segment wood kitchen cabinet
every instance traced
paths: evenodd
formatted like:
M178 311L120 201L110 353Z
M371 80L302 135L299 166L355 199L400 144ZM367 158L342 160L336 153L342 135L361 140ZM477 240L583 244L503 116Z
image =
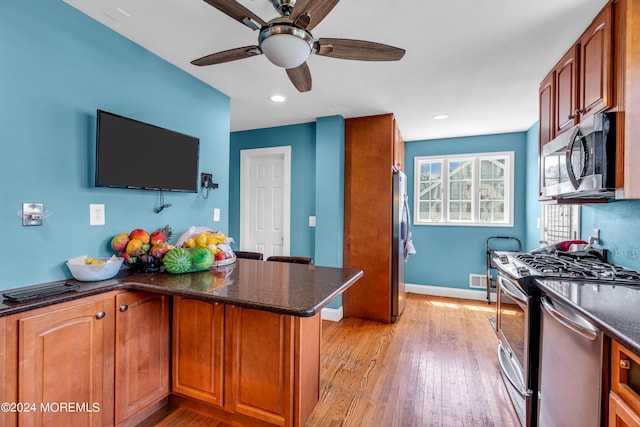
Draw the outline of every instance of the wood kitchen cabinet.
M563 59L549 73L555 74L553 88L548 85L547 78L540 84L540 147L584 117L602 111L617 112L616 131L617 135L616 158L616 199L640 199L640 169L636 167L640 162L640 145L636 141L640 131L640 0L612 0L600 12ZM553 133L544 132L549 123L548 108L554 109ZM548 104L549 90L554 91L554 103ZM573 99L577 99L573 115L570 106ZM571 83L573 74L577 74L577 84ZM577 68L572 65L577 51ZM569 91L568 87L575 87L575 92ZM559 70L564 70L564 75L559 74Z
M210 303L174 296L173 313L173 390L175 403L193 408L227 422L235 421L248 425L302 426L319 400L320 380L320 315L303 318L220 304Z
M224 327L224 305L208 303L197 300L179 297L173 297L173 336L172 357L173 361L172 370L172 392L199 400L219 407L223 407Z
M579 96L576 114L585 117L612 107L614 82L613 77L613 40L612 36L613 26L613 20L612 3L603 8L580 38L578 44L580 51L579 64Z
M613 46L612 31L613 23L612 6L610 3L600 12L578 40L568 51L553 69L555 86L554 91L554 132L552 138L567 130L578 123L583 118L612 107L614 82L613 77ZM541 146L543 140L550 136L541 134ZM544 80L541 87L546 84ZM541 120L547 119L541 116ZM541 103L541 113L543 112Z
M108 418L103 418L112 408L108 390L113 390L112 376L114 311L112 294L102 294L10 316L6 320L10 329L14 331L17 338L15 345L9 352L13 352L17 363L17 394L15 402L29 402L36 406L33 411L17 413L17 419L19 426L48 426L99 425L108 424ZM60 405L72 401L76 410L61 410ZM13 425L11 421L4 425Z
M634 426L640 426L640 357L623 346L614 340L612 340L611 347L611 389L609 397L609 427Z
M158 294L132 291L115 295L115 425L135 420L136 416L144 417L158 408L158 403L169 394L169 351L170 347L169 310L168 296Z
M580 117L577 112L578 90L578 59L579 49L577 45L574 45L557 64L553 71L555 88L554 93L555 97L553 101L554 118L553 122L555 127L553 137L554 137L567 130L578 123Z
M343 293L343 308L345 316L361 318L384 322L391 322L392 226L394 145L399 131L393 114L345 119L344 224L343 263L345 268L356 268L364 271L364 277Z

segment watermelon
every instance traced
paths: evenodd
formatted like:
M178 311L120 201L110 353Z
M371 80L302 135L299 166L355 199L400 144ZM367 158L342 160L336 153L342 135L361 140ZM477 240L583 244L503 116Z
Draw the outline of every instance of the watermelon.
M192 269L197 271L201 270L205 270L209 268L214 262L214 256L212 252L208 248L204 247L189 248L190 254L191 252Z
M173 274L179 274L189 272L192 266L192 261L190 252L185 248L176 248L168 251L165 255L163 259L163 263L166 271Z

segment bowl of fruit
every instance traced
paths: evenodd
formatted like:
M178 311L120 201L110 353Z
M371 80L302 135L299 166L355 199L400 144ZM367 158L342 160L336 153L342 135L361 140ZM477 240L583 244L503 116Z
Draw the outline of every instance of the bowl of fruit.
M116 275L120 270L123 263L123 258L114 256L110 257L92 257L83 256L74 258L68 260L66 264L75 279L81 281L98 281L110 279Z

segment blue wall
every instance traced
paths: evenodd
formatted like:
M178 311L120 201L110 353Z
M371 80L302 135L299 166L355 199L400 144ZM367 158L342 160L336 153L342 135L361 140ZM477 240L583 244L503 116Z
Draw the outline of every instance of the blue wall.
M600 246L609 250L610 260L614 263L640 272L640 201L631 200L629 201L616 201L604 204L583 205L581 209L581 237L586 240L593 232L594 227L600 229Z
M108 244L114 234L140 227L152 231L169 223L177 235L191 225L209 225L226 231L228 218L229 98L72 8L61 1L41 0L1 0L0 5L0 51L2 55L0 70L0 237L3 243L0 273L0 290L71 277L64 263L69 258L82 255L105 256L111 253ZM136 190L94 188L91 182L95 141L95 115L98 108L152 123L200 138L200 170L213 173L220 186L206 200L199 194L165 193L165 201L174 205L158 215L152 211L159 201L158 192ZM40 202L53 214L41 227L23 227L17 213L24 202ZM89 227L89 203L103 203L106 207L106 226ZM123 167L152 168L144 159L133 159L122 153ZM221 208L222 221L214 224L212 219L214 207Z
M412 237L417 253L409 258L406 268L406 282L411 284L441 286L456 288L469 288L469 274L486 274L486 239L491 236L504 235L517 237L523 241L526 230L525 217L526 165L526 148L527 138L525 133L510 133L504 134L409 142L405 144L405 168L409 184L408 191L411 211L414 212L414 157L421 156L507 151L515 151L515 184L514 227L429 226L412 225Z
M527 160L526 177L526 229L525 246L524 250L530 251L536 248L540 247L541 230L537 227L537 221L541 216L541 206L538 200L539 189L538 172L538 163L539 129L538 121L526 132L526 156Z
M240 150L281 146L291 146L291 216L290 220L291 238L290 255L314 257L314 229L308 226L308 217L315 214L315 176L316 126L314 122L304 124L237 132L231 133L230 164L229 169L230 191L229 205L230 209L229 226L230 235L234 237L236 241L234 248L239 250L240 234Z

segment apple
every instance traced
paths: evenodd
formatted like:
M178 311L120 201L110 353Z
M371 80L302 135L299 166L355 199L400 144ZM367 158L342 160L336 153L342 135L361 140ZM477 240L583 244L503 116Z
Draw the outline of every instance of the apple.
M166 253L169 249L169 245L164 242L160 242L155 244L150 248L149 253L151 256L157 259L162 259Z
M225 260L226 259L226 255L224 251L220 250L214 254L214 257L215 261Z
M134 229L134 230L130 232L129 237L131 240L135 239L140 241L144 244L148 244L150 240L150 236L149 233L142 229Z
M113 237L111 241L111 247L116 253L120 254L125 251L127 245L130 239L129 240L129 235L126 233L120 233Z
M155 245L159 243L166 243L166 236L164 232L160 231L156 231L150 234L150 244Z
M137 239L131 239L127 244L126 248L126 252L129 256L134 257L140 256L144 253L143 248L143 244L141 240Z

